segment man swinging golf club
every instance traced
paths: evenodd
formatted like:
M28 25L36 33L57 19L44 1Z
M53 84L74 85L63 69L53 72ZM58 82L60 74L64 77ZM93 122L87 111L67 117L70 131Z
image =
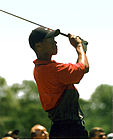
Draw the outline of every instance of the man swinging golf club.
M58 30L53 31L40 27L35 29L31 32L31 33L29 37L29 42L30 46L34 51L36 53L37 59L33 61L35 65L34 70L34 77L37 84L38 89L41 102L43 109L48 113L48 117L51 119L52 123L51 129L49 135L50 139L63 139L61 138L68 139L74 138L77 139L81 139L88 138L88 134L83 124L83 115L80 108L78 100L79 98L79 94L77 90L74 86L74 84L76 84L80 82L86 72L87 73L89 70L89 66L88 62L87 57L83 48L82 39L80 39L80 37L73 36L75 35L68 34L68 36L70 43L75 49L78 55L78 56L77 60L75 64L70 63L66 64L62 63L58 63L52 60L51 61L52 55L57 55L57 43L54 38L60 34L60 30L56 29Z

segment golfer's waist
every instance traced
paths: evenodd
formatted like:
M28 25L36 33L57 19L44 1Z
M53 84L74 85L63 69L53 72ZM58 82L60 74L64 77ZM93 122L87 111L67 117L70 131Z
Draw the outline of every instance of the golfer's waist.
M68 119L66 120L61 120L53 121L53 123L58 124L69 124L67 123L72 124L70 123L80 125L82 124L82 121L80 120L72 120Z

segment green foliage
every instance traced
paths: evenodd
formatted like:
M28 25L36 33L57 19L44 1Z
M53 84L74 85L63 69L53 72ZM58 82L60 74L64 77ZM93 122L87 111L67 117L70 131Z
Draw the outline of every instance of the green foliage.
M5 79L4 78L0 76L0 87L6 86L7 84Z
M32 126L38 123L44 125L48 130L49 132L50 126L50 120L49 120L46 112L44 111L43 110L41 106L38 94L38 92L36 84L32 81L23 81L23 83L21 84L15 84L9 87L5 81L5 79L0 77L0 82L1 86L0 91L0 138L2 138L8 131L17 129L20 130L20 138L30 138L30 130ZM19 93L23 93L22 95Z
M51 122L48 118L47 113L42 109L40 101L36 84L32 81L28 81L24 80L21 84L13 84L12 86L8 86L5 79L1 77L0 78L0 138L2 138L8 131L17 129L20 130L19 136L23 139L26 138L30 138L30 130L32 126L38 123L43 125L47 128L48 132L50 130ZM112 128L111 123L112 125L112 97L113 87L108 85L100 85L100 86L96 88L95 92L91 96L90 100L86 101L87 100L80 99L80 104L85 116L86 126L87 130L89 130L93 127L98 126L104 128L107 133L111 132Z
M85 117L86 124L86 128L89 130L93 127L101 127L106 131L104 132L108 133L112 132L112 102L113 90L113 86L107 85L101 85L97 87L95 91L92 95L90 99L91 100L86 101L82 99L80 101L81 106L83 110Z

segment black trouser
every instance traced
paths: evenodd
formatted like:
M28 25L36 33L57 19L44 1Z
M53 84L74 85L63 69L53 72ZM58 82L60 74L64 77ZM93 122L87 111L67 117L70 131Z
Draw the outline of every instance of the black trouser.
M52 139L88 139L88 133L85 129L85 128L80 122L72 120L64 120L66 121L61 121L53 122L52 126L51 127L49 138Z

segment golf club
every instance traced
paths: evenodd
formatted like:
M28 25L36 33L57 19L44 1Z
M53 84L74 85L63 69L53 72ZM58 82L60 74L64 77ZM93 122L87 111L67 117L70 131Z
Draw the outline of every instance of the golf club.
M50 30L55 31L53 29L49 28L34 22L29 20L16 15L8 12L0 9L0 11L15 17L23 20L31 23L39 26ZM88 42L82 39L81 39L83 43L83 45L88 45ZM60 34L66 37L68 37L68 35L61 32L60 33Z

